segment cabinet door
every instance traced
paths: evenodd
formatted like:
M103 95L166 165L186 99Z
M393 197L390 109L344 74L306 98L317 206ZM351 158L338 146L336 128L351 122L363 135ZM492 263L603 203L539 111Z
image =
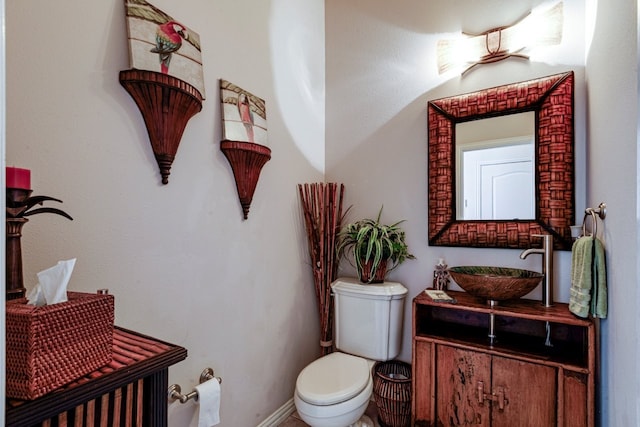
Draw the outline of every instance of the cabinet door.
M438 344L436 358L436 409L437 425L448 426L490 426L490 413L491 405L488 401L480 403L478 399L478 385L483 384L486 390L490 390L491 384L491 355L445 346Z
M415 427L432 426L432 418L434 414L433 399L434 381L432 369L432 362L434 355L434 350L435 344L423 341L414 341L413 370L413 380L412 414Z
M502 357L494 356L492 362L492 378L491 393L499 398L491 404L492 414L492 427L543 427L556 425L557 382L557 374L556 369L552 367L514 360ZM499 404L501 398L503 403Z

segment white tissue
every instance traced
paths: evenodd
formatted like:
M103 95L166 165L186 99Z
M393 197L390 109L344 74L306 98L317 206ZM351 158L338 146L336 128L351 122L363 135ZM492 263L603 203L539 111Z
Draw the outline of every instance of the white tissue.
M198 427L211 427L220 423L220 418L219 414L221 391L220 385L217 379L213 378L196 386L195 388L198 393L197 405L198 415Z
M27 293L26 297L28 301L28 304L38 306L38 307L46 305L46 302L41 288L39 284L38 284Z
M76 260L75 258L65 261L60 261L54 266L42 271L37 274L39 281L35 288L31 290L27 296L28 304L39 306L44 305L49 305L67 301L67 288Z

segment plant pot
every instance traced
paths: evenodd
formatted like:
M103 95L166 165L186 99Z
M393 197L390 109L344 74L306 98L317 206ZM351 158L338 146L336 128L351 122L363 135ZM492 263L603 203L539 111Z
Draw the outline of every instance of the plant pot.
M387 260L382 260L379 264L377 269L372 277L371 271L372 269L373 259L366 262L363 260L361 263L362 267L358 269L358 273L360 278L360 281L364 283L383 283L385 279L387 271Z

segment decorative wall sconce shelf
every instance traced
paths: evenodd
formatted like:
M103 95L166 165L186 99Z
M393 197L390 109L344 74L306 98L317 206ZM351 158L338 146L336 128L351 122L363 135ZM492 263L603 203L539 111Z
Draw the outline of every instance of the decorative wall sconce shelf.
M231 165L236 183L237 189L245 220L247 219L250 206L261 170L265 163L271 159L271 151L268 147L254 143L226 140L221 141L221 149Z
M151 145L162 176L162 183L167 185L171 167L175 157L181 138L187 123L194 115L201 111L203 98L200 92L194 87L184 81L167 74L143 70L132 69L120 71L119 79L121 84L133 98L141 112L147 129Z

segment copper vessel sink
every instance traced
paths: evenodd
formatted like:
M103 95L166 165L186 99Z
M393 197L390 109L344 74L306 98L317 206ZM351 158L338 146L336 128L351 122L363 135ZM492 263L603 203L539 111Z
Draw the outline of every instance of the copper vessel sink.
M544 276L540 273L522 269L503 267L477 266L460 266L448 268L448 270L452 278L460 287L473 296L491 301L502 301L516 299L520 298L533 290L542 280Z

